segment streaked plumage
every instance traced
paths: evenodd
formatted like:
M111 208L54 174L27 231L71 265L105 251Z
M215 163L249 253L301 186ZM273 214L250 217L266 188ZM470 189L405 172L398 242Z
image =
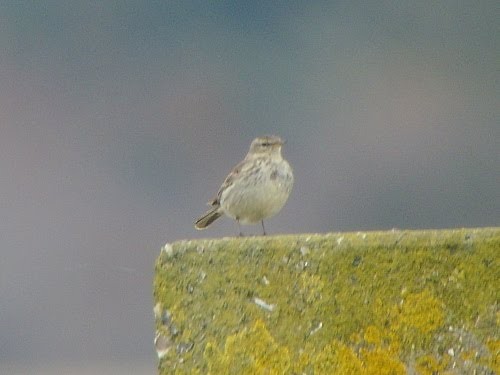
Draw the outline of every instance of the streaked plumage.
M286 202L293 186L293 171L289 164L281 155L282 140L276 136L265 136L254 139L244 160L236 165L224 181L214 199L208 203L213 207L195 222L195 229L203 229L224 214L243 224L252 224L261 222L265 234L263 219L270 217L278 213Z

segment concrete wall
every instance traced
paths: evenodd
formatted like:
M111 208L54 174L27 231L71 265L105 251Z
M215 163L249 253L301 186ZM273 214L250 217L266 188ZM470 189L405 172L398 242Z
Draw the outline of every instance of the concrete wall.
M157 261L154 288L156 327L156 345L160 374L411 374L500 374L499 360L500 340L499 328L500 228L310 234L267 237L232 238L183 241L165 245Z

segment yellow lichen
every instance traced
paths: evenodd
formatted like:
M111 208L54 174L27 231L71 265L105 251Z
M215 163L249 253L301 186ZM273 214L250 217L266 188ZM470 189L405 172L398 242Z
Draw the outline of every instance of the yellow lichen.
M431 337L429 334L443 325L444 317L442 303L428 291L424 291L420 293L409 294L401 303L393 308L391 313L392 315L391 319L392 327L404 343L412 347L419 347L423 346L429 342Z
M376 349L372 351L362 351L363 364L364 368L363 375L405 375L406 373L405 366L398 358L394 357L391 353L386 350L382 349Z
M382 340L380 330L376 327L371 325L366 328L364 334L364 338L365 342L369 344L380 345Z
M335 341L324 348L313 360L314 372L315 375L326 375L337 374L354 375L363 373L362 364L353 351L345 345L337 341Z
M489 350L490 354L490 365L493 370L498 374L500 374L500 340L499 340L489 339L486 344Z
M258 320L251 329L245 329L241 332L230 336L226 339L225 347L223 352L219 351L215 343L208 343L205 352L205 357L208 363L209 374L240 374L244 375L259 374L274 375L285 374L290 366L290 360L288 350L277 345L275 341L266 328L264 323Z
M420 292L422 293L409 294L403 302L400 310L398 322L401 325L418 329L422 334L427 334L435 330L443 324L443 310L441 302L427 291Z
M314 374L327 375L337 374L340 375L402 375L406 374L405 367L403 363L396 357L386 350L378 348L373 350L361 350L360 356L356 355L353 349L345 345L338 341L335 341L327 346L313 359L314 367Z

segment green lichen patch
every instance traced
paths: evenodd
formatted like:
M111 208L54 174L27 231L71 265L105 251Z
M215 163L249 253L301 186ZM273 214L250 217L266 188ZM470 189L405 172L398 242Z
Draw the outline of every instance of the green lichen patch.
M406 231L312 234L270 237L229 238L214 240L180 241L164 247L156 263L154 290L157 330L170 346L159 361L160 374L222 373L283 374L401 374L409 372L417 374L445 373L454 369L465 373L492 374L499 369L499 324L500 228L432 231Z

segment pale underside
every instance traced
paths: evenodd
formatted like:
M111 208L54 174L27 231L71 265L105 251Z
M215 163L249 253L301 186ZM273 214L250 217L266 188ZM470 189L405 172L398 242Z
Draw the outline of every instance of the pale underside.
M293 183L293 177L291 168L287 162L282 159L277 162L262 159L253 165L254 167L244 173L240 173L228 183L220 193L219 200L219 204L226 215L238 221L243 224L253 224L278 213L282 208L286 202L290 193Z

